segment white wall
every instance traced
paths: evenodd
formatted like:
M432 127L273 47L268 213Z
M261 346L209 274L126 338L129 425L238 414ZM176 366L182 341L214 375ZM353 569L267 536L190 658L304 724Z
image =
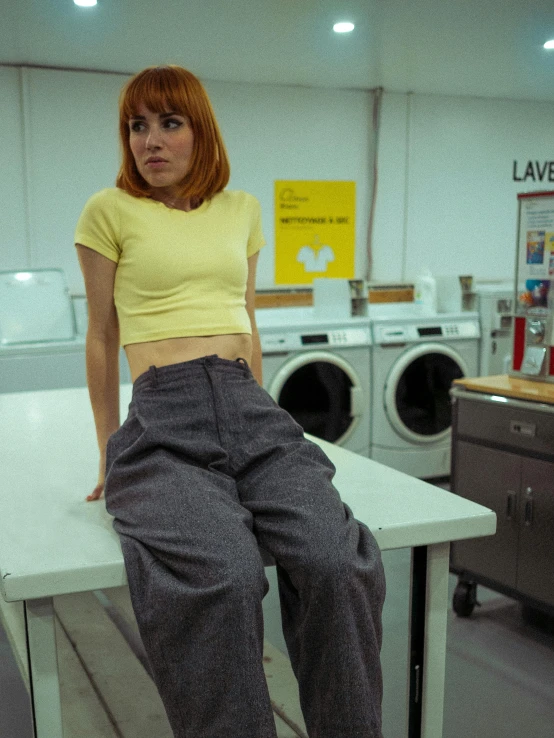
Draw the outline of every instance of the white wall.
M512 179L513 161L518 160L520 177L527 160L549 161L554 159L552 124L554 117L554 103L419 95L385 94L378 154L380 177L378 188L374 235L374 279L393 281L413 278L426 266L437 275L472 274L479 279L494 279L514 276L518 192L554 189L554 182L536 181L517 182Z
M471 274L480 279L505 278L513 275L518 192L554 188L554 183L512 180L513 161L518 160L520 175L527 160L551 161L554 103L386 93L383 97L378 152L379 175L373 237L373 280L393 282L413 279L422 268L429 267L436 275ZM112 186L118 167L117 100L125 75L0 67L0 123L9 136L0 183L0 269L64 267L72 292L84 291L72 243L75 223L86 198L101 187ZM366 91L206 82L232 161L231 187L249 190L261 200L267 244L260 257L258 288L274 287L274 229L273 184L276 179L343 179L357 182L356 276L365 276L367 224L370 204L373 156L372 95Z
M10 206L4 212L0 234L0 269L61 267L66 271L71 291L79 293L84 289L73 245L74 226L85 200L99 188L113 186L118 167L117 98L126 77L121 75L39 69L0 68L1 121L12 134L10 138L9 176L0 179L0 198ZM357 276L365 276L365 247L370 194L370 174L372 169L371 92L207 82L206 87L213 103L231 159L232 177L229 187L249 190L261 200L267 245L260 258L258 288L274 286L273 183L275 179L355 180L357 184ZM24 207L28 197L28 216Z
M24 69L22 83L27 136L30 243L31 262L28 267L37 268L57 266L64 268L72 292L82 292L84 288L73 243L75 225L80 212L88 197L99 189L113 185L118 168L117 117L117 102L119 91L126 78L122 76L78 72Z
M1 176L0 181L0 269L17 269L20 265L29 266L25 172L24 147L24 128L21 110L19 70L0 67L0 129L3 135Z
M405 249L405 215L407 159L408 107L408 95L387 93L383 95L378 138L377 156L378 174L372 241L372 279L385 282L400 281L403 271L402 267Z
M291 179L306 180L352 180L356 182L356 256L355 277L364 278L366 274L366 248L373 162L372 94L362 91L259 85L248 85L208 82L206 87L214 106L230 156L232 170L230 187L252 191L261 201L267 245L260 254L258 288L274 287L274 181Z

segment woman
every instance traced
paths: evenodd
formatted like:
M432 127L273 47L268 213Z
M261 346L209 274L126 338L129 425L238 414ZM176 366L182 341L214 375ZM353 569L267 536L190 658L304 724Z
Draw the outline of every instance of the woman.
M120 134L124 160L114 189L100 191L88 201L78 223L75 239L88 297L87 376L101 457L99 481L88 500L97 500L103 494L121 541L133 606L155 680L176 738L274 738L275 728L262 665L263 626L261 601L268 588L258 543L276 558L285 638L300 688L301 702L310 738L380 737L381 678L379 657L384 579L378 546L368 529L356 521L331 484L334 467L318 446L305 440L301 428L262 390L261 352L254 311L256 261L263 242L258 201L247 193L224 190L229 178L228 158L207 94L196 77L179 66L147 68L129 81L120 98ZM129 415L120 428L118 413L118 350L124 345L134 385Z

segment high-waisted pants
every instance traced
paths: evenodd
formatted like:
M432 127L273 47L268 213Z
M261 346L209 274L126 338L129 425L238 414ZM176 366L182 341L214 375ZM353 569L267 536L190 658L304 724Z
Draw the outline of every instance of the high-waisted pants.
M263 669L263 632L262 601L268 587L258 543L276 559L284 636L299 685L300 701L310 738L380 738L382 682L380 665L381 615L385 586L379 547L367 527L355 520L331 483L335 468L318 446L304 438L302 429L257 383L244 360L232 361L211 356L149 370L135 381L127 419L108 441L105 500L121 542L133 607L154 678L176 738L275 738L275 727Z

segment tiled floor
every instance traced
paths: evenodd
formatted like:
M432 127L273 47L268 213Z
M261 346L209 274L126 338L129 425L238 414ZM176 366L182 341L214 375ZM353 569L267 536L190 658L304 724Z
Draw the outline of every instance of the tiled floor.
M89 593L84 593L55 598L56 630L64 738L173 738L159 695L137 656L142 651L126 587L106 591L111 600ZM264 668L272 701L277 738L306 738L305 728L299 706L295 682L288 658L267 642L264 649ZM3 631L0 626L0 738L32 738L29 698ZM114 626L113 615L116 610L124 622L126 637Z
M478 599L480 606L476 607L470 618L458 618L451 609L449 615L445 694L445 713L443 738L461 738L465 735L477 738L554 738L554 632L550 622L539 627L528 622L522 617L522 604L483 587L478 587ZM451 600L458 579L451 574L449 588ZM437 481L437 485L450 490L450 479Z
M519 605L508 599L480 588L479 595L482 604L469 619L458 618L452 612L449 620L444 738L554 738L554 635L527 623L522 619ZM80 679L76 679L78 659L71 642L80 638L79 631L90 634L92 627L102 629L97 618L93 621L87 603L68 602L74 614L64 616L64 629L59 629L60 668L64 676L64 710L69 728L65 738L109 738L146 735L150 738L164 735L160 722L154 731L135 724L138 703L144 701L149 686L141 681L138 669L133 679L121 680L121 656L107 650L98 654L96 662L89 656L91 675L98 681L105 679L104 691L113 697L115 680L131 693L131 709L107 703L104 697L93 690L81 671ZM0 629L0 738L27 738L31 736L27 696L3 633ZM290 669L276 650L270 650L266 671L273 698L284 719L275 715L279 738L296 738L303 730L292 727L301 719ZM157 706L146 701L145 711L155 722ZM451 576L451 592L457 581ZM387 734L384 738L405 738Z
M528 623L522 618L521 607L518 603L482 588L478 588L478 598L483 605L476 608L470 618L459 618L451 612L449 621L446 675L444 738L554 738L554 634L548 629L540 629ZM457 580L451 577L451 592Z

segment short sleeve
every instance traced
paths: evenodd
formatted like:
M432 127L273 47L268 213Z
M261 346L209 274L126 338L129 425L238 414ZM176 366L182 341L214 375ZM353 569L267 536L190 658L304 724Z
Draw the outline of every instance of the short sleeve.
M250 257L259 251L266 243L262 230L261 215L261 207L259 202L256 198L252 197L251 218L251 226L248 240L247 251L247 256Z
M88 200L79 218L76 228L74 241L99 253L118 264L121 254L121 245L119 219L116 200L113 190L106 189L97 193Z

